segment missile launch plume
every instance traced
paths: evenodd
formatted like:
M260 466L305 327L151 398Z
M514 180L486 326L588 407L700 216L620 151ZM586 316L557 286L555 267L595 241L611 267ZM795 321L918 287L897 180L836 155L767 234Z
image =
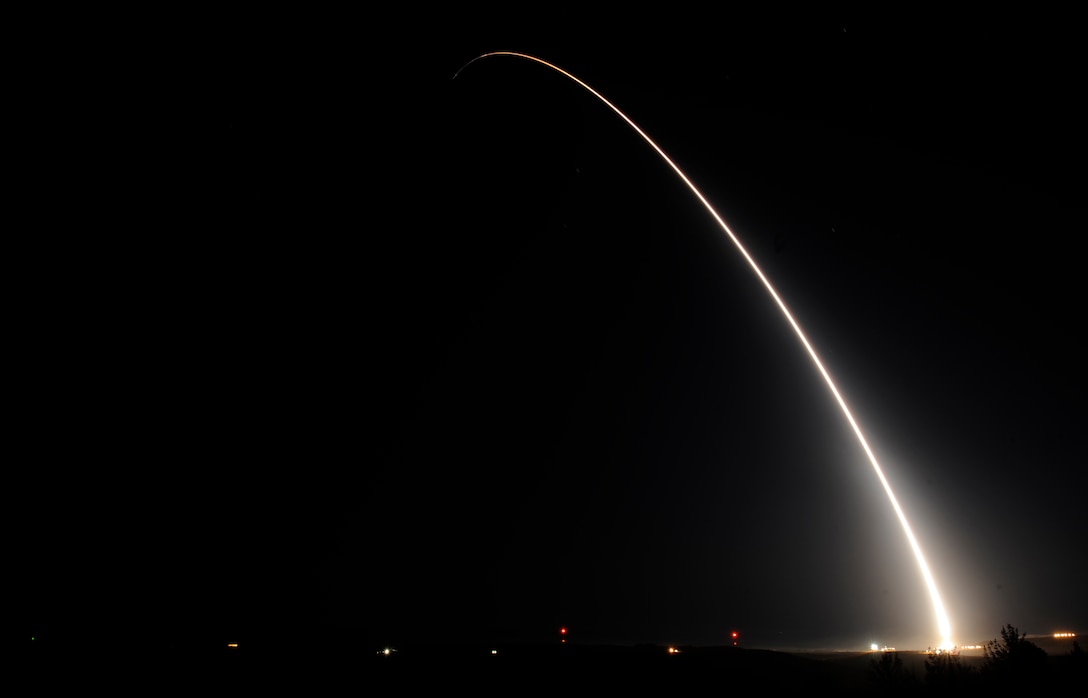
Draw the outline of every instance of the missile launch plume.
M540 64L565 76L601 101L631 127L663 160L685 184L713 218L739 251L779 308L829 388L867 457L886 494L908 540L929 593L934 610L940 638L939 647L948 649L952 647L950 623L939 594L936 583L909 523L885 475L861 430L827 370L787 306L742 243L700 191L685 174L657 144L630 118L601 94L573 74L541 58L519 52L498 51L482 54L471 60L455 73L454 79L469 66L482 59L501 56L521 58Z

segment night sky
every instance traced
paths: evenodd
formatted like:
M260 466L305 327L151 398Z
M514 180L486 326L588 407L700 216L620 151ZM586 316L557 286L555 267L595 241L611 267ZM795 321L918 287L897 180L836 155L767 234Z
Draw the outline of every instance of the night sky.
M735 233L795 315L863 430L924 550L960 644L993 639L1007 622L1025 632L1088 631L1085 546L1081 250L1086 221L1083 49L1067 18L998 18L979 24L833 17L790 25L643 19L618 31L529 31L519 22L480 24L450 13L422 32L367 21L234 19L173 37L164 52L156 32L108 58L112 72L64 62L21 198L36 211L9 262L26 280L15 290L12 374L19 384L10 477L20 628L60 637L294 637L327 630L374 642L554 642L562 625L577 642L724 644L734 628L753 647L927 647L940 641L929 597L906 538L868 459L806 351L738 250L663 160L606 105L557 72L522 58L492 57L456 71L485 51L528 52L574 73L626 113L683 169Z

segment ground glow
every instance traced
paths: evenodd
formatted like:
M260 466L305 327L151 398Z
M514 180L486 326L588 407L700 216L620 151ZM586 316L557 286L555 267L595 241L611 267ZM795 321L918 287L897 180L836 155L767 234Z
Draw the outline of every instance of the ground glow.
M913 552L931 598L940 635L939 649L951 649L954 645L951 640L951 627L935 582L919 545L891 487L859 427L825 367L790 311L744 246L699 190L683 172L647 134L625 114L594 89L572 74L555 65L534 56L516 52L498 51L483 54L472 59L454 74L454 79L466 68L473 63L486 57L505 56L526 59L543 65L563 75L579 85L600 100L628 124L669 166L685 184L702 204L737 248L778 306L819 371L854 432L883 487L899 520Z

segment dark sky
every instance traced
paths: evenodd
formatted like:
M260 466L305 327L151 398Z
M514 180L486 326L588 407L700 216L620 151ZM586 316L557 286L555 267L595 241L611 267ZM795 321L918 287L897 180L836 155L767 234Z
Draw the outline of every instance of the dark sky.
M719 644L735 628L755 647L930 645L940 640L925 583L877 476L811 359L736 248L670 168L614 112L569 79L530 60L493 56L452 77L471 58L495 49L531 53L576 74L636 121L701 189L790 307L858 421L919 539L961 644L995 638L1007 622L1026 632L1088 631L1085 581L1080 249L1085 227L1082 52L1065 18L998 18L980 25L917 18L893 23L845 16L791 24L645 20L620 32L538 31L497 21L493 30L451 13L421 32L359 20L231 19L160 43L157 32L107 58L113 72L63 63L23 198L37 212L20 248L19 377L28 380L13 427L25 442L13 491L26 623L58 634L278 636L331 627L371 641L553 641L561 625L579 642Z

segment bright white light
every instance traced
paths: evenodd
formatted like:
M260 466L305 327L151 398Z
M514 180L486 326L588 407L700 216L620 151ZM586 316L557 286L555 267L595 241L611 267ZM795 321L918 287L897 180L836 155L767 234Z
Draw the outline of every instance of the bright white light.
M657 144L632 120L602 95L574 75L542 59L530 55L514 52L500 51L482 54L471 60L455 73L454 79L467 67L478 60L493 56L510 56L526 59L543 65L565 76L595 96L628 124L654 150L685 184L706 209L737 248L778 306L812 360L844 414L869 460L899 520L913 552L931 598L941 639L938 647L949 650L954 646L951 640L951 627L933 577L907 520L879 464L845 402L824 366L790 311L744 246L699 190Z

